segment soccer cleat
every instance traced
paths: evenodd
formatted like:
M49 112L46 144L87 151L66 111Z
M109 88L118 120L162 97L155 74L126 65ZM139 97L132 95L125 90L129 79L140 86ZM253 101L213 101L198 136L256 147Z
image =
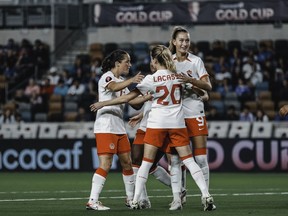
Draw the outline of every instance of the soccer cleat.
M181 200L174 200L171 204L169 210L181 210L182 208Z
M125 204L125 205L127 208L131 208L130 203L133 201L131 200L126 199Z
M214 201L212 196L207 196L209 197L202 197L202 204L205 212L206 211L210 211L214 210L213 208L215 205L215 210L216 208L215 204L214 206Z
M151 208L151 203L148 199L144 199L139 201L139 205L140 209L147 209Z
M182 205L186 203L187 199L186 195L187 193L186 189L184 189L181 193L181 197L180 195L181 199L181 203Z
M216 210L216 205L213 204L212 210Z
M139 203L136 201L137 202L133 202L133 200L130 200L129 203L130 209L137 210L135 209L140 209Z
M89 210L97 210L101 211L104 210L108 210L111 208L104 206L100 201L96 201L98 202L90 203L88 202L86 205L86 209Z

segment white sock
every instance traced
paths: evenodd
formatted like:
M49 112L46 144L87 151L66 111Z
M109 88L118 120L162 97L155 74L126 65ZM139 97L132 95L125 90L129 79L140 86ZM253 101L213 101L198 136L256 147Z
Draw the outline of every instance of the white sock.
M132 167L134 175L134 182L136 182L136 178L139 168L140 167Z
M92 185L90 195L89 202L97 202L99 198L99 196L101 192L103 187L106 180L107 179L102 176L98 174L94 173L92 180Z
M191 157L184 160L182 161L189 170L192 177L200 190L202 194L202 197L206 197L210 195L208 191L208 189L202 172L200 168L197 163L196 163L192 157Z
M143 190L140 196L139 200L148 200L148 196L147 192L146 185L144 185ZM136 178L139 168L137 167L133 167L133 169L135 181L136 183Z
M125 186L126 196L128 200L132 200L134 195L135 181L133 173L132 175L123 175L122 173L123 181Z
M145 161L142 161L142 163L139 169L137 174L135 188L135 192L133 200L133 202L138 202L142 192L145 184L146 184L148 177L150 168L152 167L153 163Z
M209 167L207 157L207 155L196 155L198 156L194 156L196 162L199 166L201 169L204 176L206 183L208 189L209 187Z
M170 172L171 178L171 184L173 196L173 200L178 200L182 198L180 198L181 188L181 161L178 155L171 155L171 168Z
M169 174L163 167L159 166L158 165L154 171L149 174L151 174L159 181L165 185L169 186L170 188L171 186L171 178Z

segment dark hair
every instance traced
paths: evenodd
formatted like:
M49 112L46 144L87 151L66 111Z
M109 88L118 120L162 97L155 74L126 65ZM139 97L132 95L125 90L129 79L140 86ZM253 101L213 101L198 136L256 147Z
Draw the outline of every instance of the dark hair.
M102 63L102 72L104 73L111 70L111 69L115 67L115 63L117 62L121 62L125 57L125 55L129 55L126 51L118 49L112 52L105 57Z
M171 38L169 42L169 48L172 54L176 52L176 50L175 46L174 46L172 41L175 40L178 34L178 33L182 32L187 33L189 33L188 30L181 26L176 26L176 28L175 26L171 35Z

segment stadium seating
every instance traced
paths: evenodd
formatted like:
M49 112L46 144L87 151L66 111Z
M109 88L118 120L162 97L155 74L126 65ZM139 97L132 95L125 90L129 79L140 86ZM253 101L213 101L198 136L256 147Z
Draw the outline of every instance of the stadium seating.
M104 44L104 55L106 56L113 51L117 50L118 48L118 43L108 43Z
M92 43L94 44L90 44L89 49L88 51L90 56L91 56L91 60L92 59L98 58L102 60L104 57L104 47L102 43Z
M64 105L64 112L76 112L78 109L78 104L75 102L65 102Z
M261 100L271 100L272 99L271 96L272 98L271 94L272 95L271 91L267 90L262 90L264 91L259 91L258 94L258 99Z
M210 42L208 41L198 41L196 44L197 47L199 51L201 51L204 55L205 57L208 53L209 54L211 48L210 46Z
M133 43L129 42L122 42L124 43L119 43L118 46L118 48L124 50L130 54L131 55L133 55Z
M242 49L242 44L240 40L231 40L227 42L227 48L230 53L232 53L232 52L235 48L239 50L240 52Z
M278 110L283 106L287 104L288 104L288 101L286 100L282 100L278 102Z
M143 63L144 59L148 56L149 56L149 44L145 42L135 42L137 43L133 43L133 52L137 59L136 58L137 64Z
M75 122L78 114L76 111L67 111L65 112L64 113L64 121L67 122Z
M205 104L216 107L219 112L225 116L225 112L230 105L234 105L238 113L243 105L248 105L251 111L256 112L260 107L267 114L272 124L281 106L288 104L288 100L279 101L275 99L272 89L271 80L267 81L266 80L255 85L255 100L249 98L250 101L240 101L235 92L231 90L222 94L213 91L209 93L211 99ZM60 124L64 122L72 122L76 121L78 105L81 105L82 96L61 96L52 94L47 101L48 112L43 111L34 115L34 121L43 123L48 121ZM162 43L157 41L148 43L139 41L134 43L130 42L114 43L108 43L104 44L96 42L90 45L87 50L88 55L98 55L104 57L105 51L110 52L118 48L124 49L131 54L135 52L140 62L137 62L137 69L149 66L149 64L141 62L149 56L149 47ZM221 45L228 51L232 51L234 47L246 52L250 50L254 51L258 49L260 44L264 44L270 49L275 48L275 53L279 52L282 55L287 52L288 40L284 39L274 41L270 39L256 41L258 40L241 40L220 41ZM214 137L229 137L246 137L246 130L234 129L234 123L228 122L229 127L226 132L226 124L223 124L223 131L218 131L220 121L217 127L217 122L210 123L209 134ZM286 134L285 129L272 127L272 133L270 130L271 125L259 126L258 123L251 124L251 133L247 135L253 137L261 136L261 132L265 131L262 137L264 137L271 132L272 136L281 136ZM9 101L4 106L12 106L12 109L20 113L24 122L28 123L32 121L33 117L31 113L31 105L28 103L20 103L16 104ZM89 137L94 139L93 127L93 123L88 122L90 126L82 131L77 129L75 133L77 138ZM213 42L203 40L197 42L198 49L204 53L209 53ZM18 127L17 133L13 134L13 137L31 137L29 132L25 132ZM12 131L0 128L0 137L12 137ZM5 86L7 81L4 75L0 75L0 89ZM129 134L132 138L134 132L129 126ZM130 109L127 110L126 116L130 115ZM84 52L83 56L88 56ZM40 124L39 126L39 136L40 134ZM211 61L206 64L211 64ZM41 131L41 136L44 134ZM53 137L52 135L46 135ZM33 137L36 135L31 135Z
M255 40L244 40L242 43L242 50L247 52L251 51L256 52L258 49L258 42Z
M245 106L249 107L249 110L254 113L256 112L258 108L258 104L257 101L247 101L246 103L245 101Z
M278 39L274 41L274 46L275 52L277 56L278 57L282 57L287 56L288 52L288 40L286 39Z
M48 117L47 113L36 113L34 117L34 121L37 122L47 122Z

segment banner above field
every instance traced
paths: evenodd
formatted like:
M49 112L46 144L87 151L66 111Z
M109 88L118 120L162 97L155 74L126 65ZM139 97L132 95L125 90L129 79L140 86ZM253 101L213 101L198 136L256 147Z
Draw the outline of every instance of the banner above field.
M1 139L0 152L0 172L36 172L72 172L95 171L99 166L99 162L97 154L97 149L95 145L95 139L61 139ZM288 142L287 138L279 139L244 139L237 138L233 139L208 139L208 158L210 171L225 172L283 172L287 173L288 169ZM111 170L122 171L118 156L114 155ZM161 160L160 162L164 169L168 167L167 162Z
M162 3L154 4L156 3L118 4L94 4L92 8L93 19L92 23L96 26L115 25L120 25L135 24L139 25L180 24L188 24L235 23L268 23L282 21L288 21L288 2L284 0L274 0L252 1L254 0L247 2L240 1L230 2L225 1L201 2L196 2Z

